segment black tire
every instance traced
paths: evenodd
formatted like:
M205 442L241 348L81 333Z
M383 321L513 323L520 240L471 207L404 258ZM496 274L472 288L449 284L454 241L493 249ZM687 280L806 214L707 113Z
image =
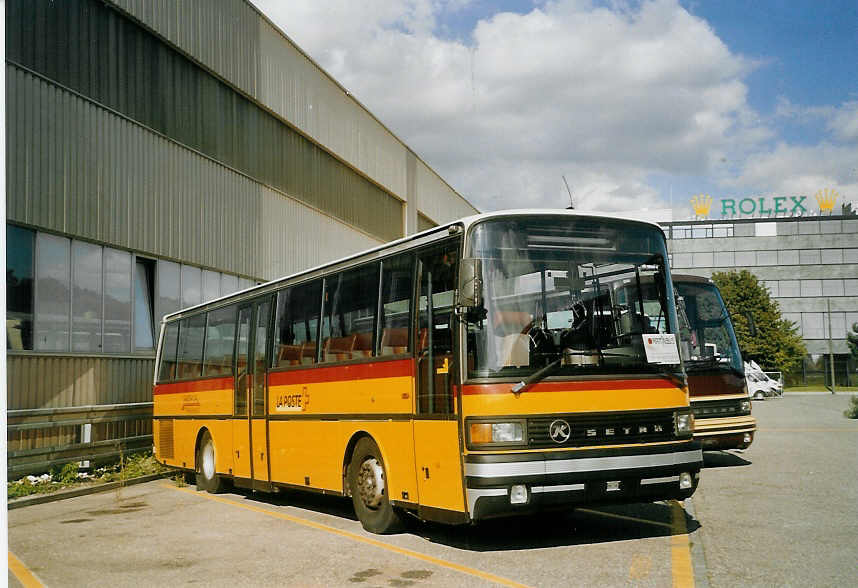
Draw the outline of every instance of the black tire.
M224 484L222 477L216 473L216 455L214 443L209 432L205 431L201 439L197 452L195 468L196 476L196 485L198 490L204 490L213 494L219 493L223 490Z
M390 502L387 484L387 473L381 454L375 442L371 438L363 437L356 445L348 469L347 480L355 511L364 529L372 533L381 534L396 533L404 527L400 515Z

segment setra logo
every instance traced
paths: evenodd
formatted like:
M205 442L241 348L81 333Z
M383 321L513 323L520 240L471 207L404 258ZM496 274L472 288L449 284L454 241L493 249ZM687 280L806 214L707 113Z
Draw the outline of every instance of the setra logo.
M712 198L710 195L700 194L692 197L691 202L692 206L697 217L706 217L709 215L712 203Z
M815 198L819 206L821 212L833 210L839 195L836 190L827 188L825 189L821 189L816 193Z
M552 421L549 427L549 437L555 442L559 444L565 443L571 437L571 428L567 421L560 419Z

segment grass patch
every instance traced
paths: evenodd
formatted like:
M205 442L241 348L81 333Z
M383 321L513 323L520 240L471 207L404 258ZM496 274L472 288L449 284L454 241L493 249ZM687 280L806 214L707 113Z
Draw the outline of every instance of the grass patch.
M135 478L155 474L163 474L174 470L157 462L151 452L129 455L121 455L117 462L105 465L94 470L90 473L78 471L78 462L53 467L50 472L37 476L30 475L7 483L8 500L36 494L49 494L68 488L102 484L118 481L124 481Z
M822 384L815 386L789 386L784 388L784 392L797 392L830 391ZM836 392L858 392L858 386L843 386L837 385L835 388Z

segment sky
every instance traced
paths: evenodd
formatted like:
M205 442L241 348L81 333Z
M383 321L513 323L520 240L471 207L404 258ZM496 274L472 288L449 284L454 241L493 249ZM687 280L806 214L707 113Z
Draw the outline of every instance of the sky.
M252 0L257 7L464 197L482 211L527 207L567 207L570 200L563 178L568 182L576 208L603 212L671 209L675 219L691 217L690 197L704 193L715 200L806 195L809 202L820 189L836 190L838 201L858 203L858 1L758 0L754 2L734 0L495 0L288 0Z

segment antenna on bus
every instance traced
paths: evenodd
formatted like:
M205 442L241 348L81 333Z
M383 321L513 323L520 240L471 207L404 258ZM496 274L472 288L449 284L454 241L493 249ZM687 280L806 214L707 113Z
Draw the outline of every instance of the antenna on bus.
M562 174L562 178L564 182L566 188L569 195L570 200L570 204L567 208L567 209L574 210L575 206L574 205L574 201L573 197L572 192L566 179L564 174Z

